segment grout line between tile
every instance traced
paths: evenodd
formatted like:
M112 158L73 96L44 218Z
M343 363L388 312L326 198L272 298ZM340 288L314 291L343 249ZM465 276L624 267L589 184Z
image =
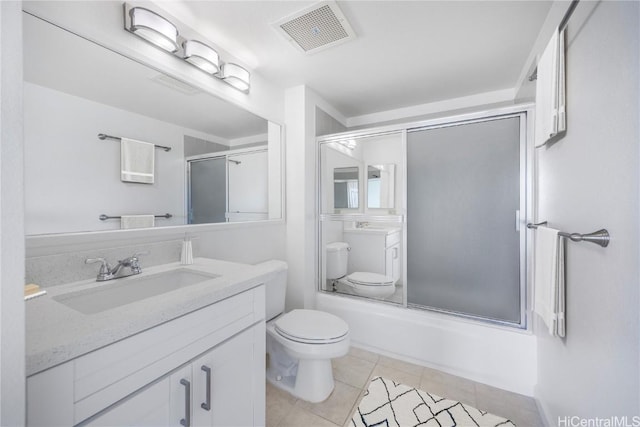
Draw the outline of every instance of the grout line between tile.
M411 373L380 363L380 354L376 362L349 354L351 357L373 363L373 367L363 387L357 387L339 380L334 380L336 381L359 390L358 397L352 406L342 427L348 427L351 418L361 401L375 373L377 368L381 367L389 369L393 369L418 378L418 384L422 384L423 379L429 380L431 378L426 378L426 371L424 366L418 375ZM479 408L477 403L478 399L478 387L487 385L472 380L468 380L473 384L472 391L475 407L482 410L486 410L488 408ZM445 375L442 381L435 380L435 382L441 382L443 385L451 387L459 386L454 382L449 381ZM539 412L529 410L524 405L519 405L520 412L527 410L540 418ZM320 417L334 425L335 423L321 415L316 414L303 408L299 408L306 412ZM275 427L279 427L286 418L285 415ZM293 405L296 405L300 399L295 398ZM511 393L507 391L495 389L504 393ZM428 389L424 391L430 392Z

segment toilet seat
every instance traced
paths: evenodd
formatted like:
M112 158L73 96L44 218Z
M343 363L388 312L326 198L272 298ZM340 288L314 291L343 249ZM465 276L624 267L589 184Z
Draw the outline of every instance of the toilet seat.
M391 278L387 276L381 274L368 272L355 272L347 276L347 281L355 285L370 286L393 286L395 281Z
M314 310L296 309L276 319L274 323L275 331L283 337L296 342L310 344L326 344L338 342L342 340L348 335L349 329L347 323L338 317L328 313Z

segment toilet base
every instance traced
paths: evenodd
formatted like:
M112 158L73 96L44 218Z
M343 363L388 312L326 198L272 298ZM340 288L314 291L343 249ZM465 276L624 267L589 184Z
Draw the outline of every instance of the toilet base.
M372 285L374 286L361 285L359 286L354 284L343 278L337 281L338 285L349 288L353 293L359 296L384 299L392 295L395 291L395 284L383 285Z
M312 403L317 403L326 400L332 392L335 386L332 370L331 359L318 360L316 359L302 359L298 361L297 374L293 376L283 376L279 378L278 370L267 367L266 378L274 386L288 392L294 396Z

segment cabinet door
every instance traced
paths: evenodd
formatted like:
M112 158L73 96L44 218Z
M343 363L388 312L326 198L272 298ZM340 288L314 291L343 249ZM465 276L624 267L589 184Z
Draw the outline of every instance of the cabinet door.
M253 377L256 373L254 357L258 357L254 350L255 328L250 328L221 344L188 364L117 403L108 410L82 424L93 426L247 426L254 425L255 382Z
M361 232L354 232L350 233L345 233L345 239L351 248L348 259L348 272L369 272L381 274L387 274L385 271L385 236L378 234L365 234Z
M218 346L192 363L193 385L193 426L249 426L254 425L254 389L254 352L253 333L252 328L232 338L228 341Z
M400 244L396 244L386 249L385 254L385 274L395 280L400 280Z
M170 417L169 404L170 377L165 378L137 392L130 397L115 405L107 411L83 424L89 426L165 426L172 425Z

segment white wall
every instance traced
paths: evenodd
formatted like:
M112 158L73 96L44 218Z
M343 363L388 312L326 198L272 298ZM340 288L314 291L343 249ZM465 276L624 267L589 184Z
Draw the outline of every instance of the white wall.
M617 2L580 3L569 23L567 42L567 135L551 147L538 149L539 203L538 220L548 220L553 227L572 232L588 232L607 227L612 236L611 245L606 249L587 243L567 243L567 307L567 339L551 338L541 325L536 325L538 344L538 374L536 395L550 425L557 425L559 417L578 416L584 418L640 415L639 239L639 54L640 2Z
M120 229L120 221L99 221L99 215L156 214L172 213L173 219L156 219L156 226L185 224L185 176L183 150L184 135L206 137L199 132L40 86L25 82L24 87L26 234L35 234ZM124 183L120 179L120 142L111 140L98 140L97 133L127 137L172 147L171 151L155 150L155 184Z
M326 135L336 133L347 131L347 127L341 122L320 108L316 107L315 119L316 125L316 136ZM341 119L344 121L344 118Z
M314 307L317 284L316 203L316 159L317 155L316 136L316 108L319 108L344 125L344 120L341 114L309 88L305 86L296 86L285 91L286 155L286 216L287 220L286 235L287 261L289 265L286 309Z
M285 90L286 150L285 154L286 176L286 216L287 220L286 233L286 256L289 267L286 301L286 311L295 308L310 308L314 307L315 275L315 204L314 199L315 173L315 153L314 149L315 129L315 107L310 100L310 90L303 85Z
M23 155L22 142L22 27L20 2L6 1L0 3L0 263L0 425L14 426L24 425L25 403L25 336L23 289L24 283L24 244L22 174Z
M272 222L268 223L245 223L234 228L223 229L213 232L199 233L200 239L194 242L194 255L197 256L253 264L272 259L278 259L285 260L287 255L286 248L286 225L281 222Z

